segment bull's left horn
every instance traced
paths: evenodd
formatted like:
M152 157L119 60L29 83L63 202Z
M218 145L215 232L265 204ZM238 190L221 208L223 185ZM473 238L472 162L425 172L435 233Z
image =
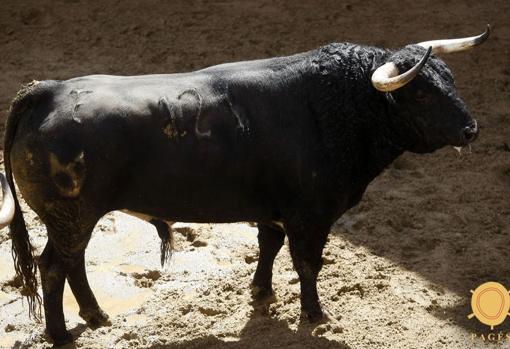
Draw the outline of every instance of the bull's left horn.
M377 90L384 92L390 92L402 87L414 79L425 64L433 48L429 47L426 53L422 58L415 66L404 73L400 74L397 67L393 62L389 62L376 69L371 78L372 84Z
M477 36L469 37L465 38L449 39L436 40L421 42L416 44L425 48L432 47L432 52L436 54L439 53L447 53L458 52L470 49L485 42L489 36L491 31L491 27L488 23L485 32Z
M0 210L0 229L8 225L12 221L15 211L15 204L11 189L8 183L4 174L0 172L0 182L2 189L2 204Z

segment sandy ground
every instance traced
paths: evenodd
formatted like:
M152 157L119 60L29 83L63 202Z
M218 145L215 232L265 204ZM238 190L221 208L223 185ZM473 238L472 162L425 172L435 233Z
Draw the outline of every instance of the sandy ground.
M392 47L429 39L477 34L490 22L494 34L482 48L444 57L456 76L457 87L483 128L480 139L460 156L451 148L423 156L405 154L371 185L362 202L336 223L325 252L325 265L319 280L319 293L333 320L316 327L300 320L298 282L286 248L276 260L274 283L278 301L265 309L251 305L249 284L257 262L256 230L247 224L217 225L180 224L177 234L177 249L169 266L159 267L158 237L152 226L115 212L99 223L87 252L89 278L101 305L111 316L113 325L93 331L77 316L77 305L68 291L65 300L66 316L79 348L265 348L461 348L510 347L510 341L495 343L470 338L472 334L490 334L490 328L468 319L470 291L489 279L510 287L510 129L510 3L502 0L489 2L452 0L367 2L363 1L180 1L111 1L87 3L81 0L52 1L4 1L0 13L0 108L5 111L20 84L33 79L62 79L91 73L132 74L186 71L228 61L283 55L311 49L332 41L348 41ZM30 320L12 278L13 270L7 231L0 231L0 348L46 348L42 325ZM45 231L36 216L25 207L33 243L40 249L45 243ZM493 332L510 333L508 319Z

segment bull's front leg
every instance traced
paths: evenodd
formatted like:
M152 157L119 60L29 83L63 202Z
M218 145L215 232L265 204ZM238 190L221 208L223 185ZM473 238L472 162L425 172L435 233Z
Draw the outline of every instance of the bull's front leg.
M43 301L46 324L46 329L47 333L51 338L56 346L59 346L73 341L73 337L66 329L63 308L63 295L66 273L64 262L51 241L49 239L45 248L39 259L39 267L41 275L42 288L43 292Z
M323 265L322 254L330 228L329 224L320 224L319 220L299 216L285 224L286 230L289 241L289 246L294 266L299 276L301 292L301 303L302 315L308 318L309 321L316 322L327 318L321 306L317 290L317 281L318 275Z

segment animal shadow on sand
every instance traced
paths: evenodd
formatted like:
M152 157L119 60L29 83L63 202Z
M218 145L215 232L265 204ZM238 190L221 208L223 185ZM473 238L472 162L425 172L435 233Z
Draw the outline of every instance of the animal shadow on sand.
M426 310L438 318L450 321L470 332L487 332L487 327L474 320L468 320L467 315L471 313L471 290L488 281L497 281L510 290L510 270L508 246L510 242L510 217L507 202L491 197L492 193L485 193L483 186L464 188L461 192L454 190L454 184L437 181L433 176L412 177L413 170L397 168L393 166L382 176L381 181L369 190L360 205L347 212L333 227L332 234L340 237L355 245L368 249L370 254L384 258L411 272L416 273L431 283L425 285L432 297L440 297L448 291L454 293L464 300L451 307L443 307L434 302Z
M225 340L211 335L171 344L157 345L147 348L150 349L200 349L204 348L213 349L264 349L277 347L282 348L305 349L305 348L330 349L351 349L348 345L333 340L329 340L323 337L313 335L312 332L316 326L308 324L306 320L302 321L297 331L291 330L285 321L271 318L267 316L258 314L255 312L246 323L239 336L239 340Z
M302 319L296 331L290 329L286 321L274 319L267 316L267 314L261 314L260 309L254 312L246 323L239 336L239 340L227 340L216 337L212 335L201 336L188 340L173 343L163 344L158 344L151 346L145 348L150 349L256 349L279 348L306 349L310 348L323 349L351 349L351 347L342 342L327 339L313 334L313 330L318 326L314 324L310 324L307 320ZM76 339L86 330L87 326L83 324L80 324L70 331ZM63 346L58 347L58 349L75 349L80 348L74 342ZM11 349L23 348L19 343ZM47 348L55 348L50 345Z

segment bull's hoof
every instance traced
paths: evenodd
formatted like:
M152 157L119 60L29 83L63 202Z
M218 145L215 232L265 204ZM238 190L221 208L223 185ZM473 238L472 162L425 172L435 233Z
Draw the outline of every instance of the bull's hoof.
M74 343L74 339L72 335L67 331L66 331L61 334L52 336L48 335L51 340L53 343L53 348L59 348L68 344Z
M94 309L80 310L79 315L87 322L88 326L94 329L104 326L110 326L111 324L109 317L105 312L98 308L99 309Z
M252 302L250 302L251 305L256 308L264 306L268 306L268 305L273 303L276 302L276 297L274 294L273 290L270 288L265 288L258 286L256 286L252 284L251 288L252 296Z
M258 286L252 284L251 287L252 299L255 301L261 301L270 299L275 298L273 290L271 288L267 288Z
M319 324L329 322L331 318L327 311L324 310L319 307L319 309L308 311L302 308L301 317L307 320L312 324Z

